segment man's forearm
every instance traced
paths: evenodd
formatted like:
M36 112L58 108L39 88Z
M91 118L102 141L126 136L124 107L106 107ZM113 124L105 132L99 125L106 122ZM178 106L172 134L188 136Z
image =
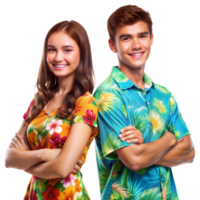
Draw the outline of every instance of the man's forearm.
M71 172L72 170L65 169L65 173L62 172L62 168L63 169L61 161L57 158L56 159L43 163L39 164L29 168L30 169L28 169L24 171L40 178L47 179L63 178Z
M140 168L143 168L148 167L158 162L169 150L175 143L171 141L173 140L167 136L165 134L163 137L155 141L150 143L142 144L143 145L144 145L143 149L144 150L139 153L138 153L137 157L139 161L140 165Z
M169 150L172 146L176 144L176 140L174 136L170 133L168 132L161 138L153 142L137 145L136 144L117 150L117 153L119 157L125 165L129 168L134 171L143 168L150 166L158 162Z
M193 145L191 141L190 136L185 136L184 138L180 139L177 144L168 151L157 163L154 164L166 167L173 167L182 164L192 162L194 158L195 152Z
M8 148L7 152L6 153L5 166L8 167L25 170L43 161L41 157L41 151L39 150L35 150L27 151L21 150L14 148Z

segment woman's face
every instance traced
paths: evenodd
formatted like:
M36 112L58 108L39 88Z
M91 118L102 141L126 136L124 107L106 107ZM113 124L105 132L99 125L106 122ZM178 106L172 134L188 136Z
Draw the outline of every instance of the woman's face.
M68 77L72 75L78 67L80 58L80 52L79 48L77 44L67 33L63 32L54 32L49 38L47 42L47 55L46 57L49 69L55 76L60 77Z

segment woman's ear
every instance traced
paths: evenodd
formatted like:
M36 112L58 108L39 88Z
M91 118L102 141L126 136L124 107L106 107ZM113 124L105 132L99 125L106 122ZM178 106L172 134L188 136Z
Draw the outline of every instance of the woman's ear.
M118 52L117 51L115 44L109 37L108 39L108 46L110 50L114 53Z

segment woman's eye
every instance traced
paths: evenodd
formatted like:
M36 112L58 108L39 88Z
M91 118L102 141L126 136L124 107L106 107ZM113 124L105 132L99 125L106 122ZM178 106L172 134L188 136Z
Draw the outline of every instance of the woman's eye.
M67 52L71 52L73 50L69 49L66 49L63 51Z
M49 49L46 51L51 52L56 51L53 49Z

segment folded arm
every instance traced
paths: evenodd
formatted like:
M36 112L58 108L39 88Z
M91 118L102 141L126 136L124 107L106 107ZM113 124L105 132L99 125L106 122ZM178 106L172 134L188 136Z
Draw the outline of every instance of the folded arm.
M27 126L23 120L23 122L17 134L18 134L19 141L15 136L15 139L16 141L11 142L10 146L8 148L6 153L5 164L6 167L10 167L18 169L26 169L34 165L43 161L41 158L41 152L39 151L30 151L30 150L26 143L25 145L24 138L27 128Z
M172 167L177 166L181 164L187 163L191 163L193 161L195 154L194 146L193 145L190 135L188 135L178 140L177 144L170 149L157 163L154 164L166 167Z
M136 145L138 144L133 144L129 146L116 150L116 152L121 160L124 164L126 166L130 169L134 171L150 166L158 162L166 153L170 148L176 144L176 140L173 134L169 132L166 132L163 137L153 142L142 144Z
M89 138L92 133L92 131L93 127L83 123L76 123L71 126L71 127L69 135L66 141L65 142L60 154L58 157L48 162L37 165L25 170L27 172L38 177L46 179L63 178L70 174L78 161L84 150L88 142Z

